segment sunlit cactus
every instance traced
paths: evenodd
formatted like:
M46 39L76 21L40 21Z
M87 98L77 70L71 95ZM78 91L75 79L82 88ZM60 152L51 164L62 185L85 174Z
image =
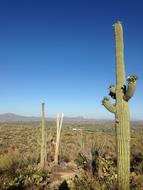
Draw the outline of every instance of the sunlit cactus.
M44 167L47 160L46 143L47 141L46 142L46 137L45 122L45 118L44 107L44 103L42 103L42 130L41 128L42 133L41 146L41 166Z
M115 114L115 128L116 132L117 154L117 160L118 180L118 189L121 190L129 190L130 188L130 118L129 114L128 101L133 95L135 90L137 77L133 75L129 76L127 79L128 83L128 87L126 87L125 73L124 62L124 52L123 37L123 33L122 26L121 22L118 22L114 24L115 37L116 53L116 88L114 85L110 85L109 90L109 94L112 98L116 100L116 101L115 105L109 102L109 98L105 97L102 102L103 105L111 112Z
M57 115L57 122L56 131L57 129L56 134L56 138L55 151L55 155L54 162L56 166L59 162L59 151L60 141L61 131L63 119L63 112L60 116L60 114Z

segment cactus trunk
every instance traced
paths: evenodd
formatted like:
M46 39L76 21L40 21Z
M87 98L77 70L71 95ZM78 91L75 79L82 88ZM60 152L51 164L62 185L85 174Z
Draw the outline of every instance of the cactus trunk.
M128 84L128 88L126 88L125 72L124 59L124 51L123 36L122 23L118 22L114 24L115 35L116 55L116 88L114 85L110 85L109 90L109 94L112 98L116 100L116 104L111 104L108 97L104 97L102 103L106 108L106 109L115 114L115 129L116 133L117 157L118 182L118 189L121 190L129 190L130 188L130 120L128 104L129 99L133 96L135 91L136 85L136 81L138 78L134 75L132 75L127 78Z
M116 135L117 153L117 161L118 179L118 186L120 190L129 190L130 174L130 131L129 114L128 105L124 102L122 102L120 106L117 106L117 111L115 116L116 118L116 126L115 124L116 130Z
M127 190L129 189L130 175L130 124L129 113L128 102L123 99L124 95L124 88L126 83L125 78L124 57L123 36L122 26L121 23L116 23L114 27L115 27L115 33L116 53L116 111L115 115L116 125L115 124L116 129L116 133L117 151L117 158L118 178L118 188L121 190Z
M56 127L57 131L56 138L55 156L54 161L55 165L57 165L59 161L59 152L60 140L61 130L63 118L63 113L60 117L59 113L57 116L57 129Z
M42 130L41 128L42 132L42 136L41 149L41 166L44 167L47 160L47 158L46 153L47 155L46 150L46 138L45 123L45 118L44 107L44 103L42 103Z

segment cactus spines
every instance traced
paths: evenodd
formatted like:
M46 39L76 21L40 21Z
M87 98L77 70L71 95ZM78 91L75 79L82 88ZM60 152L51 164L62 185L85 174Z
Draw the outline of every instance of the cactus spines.
M63 112L62 114L58 114L57 117L57 126L56 131L57 129L56 133L56 137L55 152L55 156L54 161L55 165L58 165L59 161L59 152L60 138L62 125L63 119Z
M116 100L116 101L115 105L111 104L107 98L104 98L102 102L105 107L111 112L115 113L115 125L116 137L117 155L117 159L118 181L118 189L121 190L129 190L130 188L130 135L130 118L129 114L128 101L133 95L135 90L137 77L133 75L129 77L128 76L127 82L128 80L128 87L126 91L126 87L125 73L124 58L124 52L123 37L123 33L122 26L121 22L118 22L114 24L115 37L116 53L116 87L112 84L109 88L109 94L112 98Z
M46 137L45 124L45 120L44 105L46 104L42 103L42 130L41 128L42 133L41 146L41 166L44 167L47 160L46 144Z

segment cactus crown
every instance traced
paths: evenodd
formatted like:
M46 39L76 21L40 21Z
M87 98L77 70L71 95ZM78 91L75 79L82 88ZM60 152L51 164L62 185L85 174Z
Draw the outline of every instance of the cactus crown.
M135 81L139 79L138 78L136 75L129 75L131 76L127 77L127 81L130 82L134 82L132 83L137 82Z
M118 20L119 21L114 22L116 23L112 25L114 28L116 24L122 24L122 22Z

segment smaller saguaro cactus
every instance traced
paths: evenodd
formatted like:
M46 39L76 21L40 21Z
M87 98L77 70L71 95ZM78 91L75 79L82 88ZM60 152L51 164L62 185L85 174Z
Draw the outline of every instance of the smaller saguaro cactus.
M56 135L56 139L55 152L55 156L54 161L55 165L57 165L59 161L59 152L60 138L62 125L63 119L63 112L62 114L58 114L57 117L57 128L55 129L57 129L56 133L57 131Z
M46 137L45 122L45 118L44 105L46 104L42 103L42 127L41 132L42 132L41 147L41 166L44 167L47 160L46 144Z

